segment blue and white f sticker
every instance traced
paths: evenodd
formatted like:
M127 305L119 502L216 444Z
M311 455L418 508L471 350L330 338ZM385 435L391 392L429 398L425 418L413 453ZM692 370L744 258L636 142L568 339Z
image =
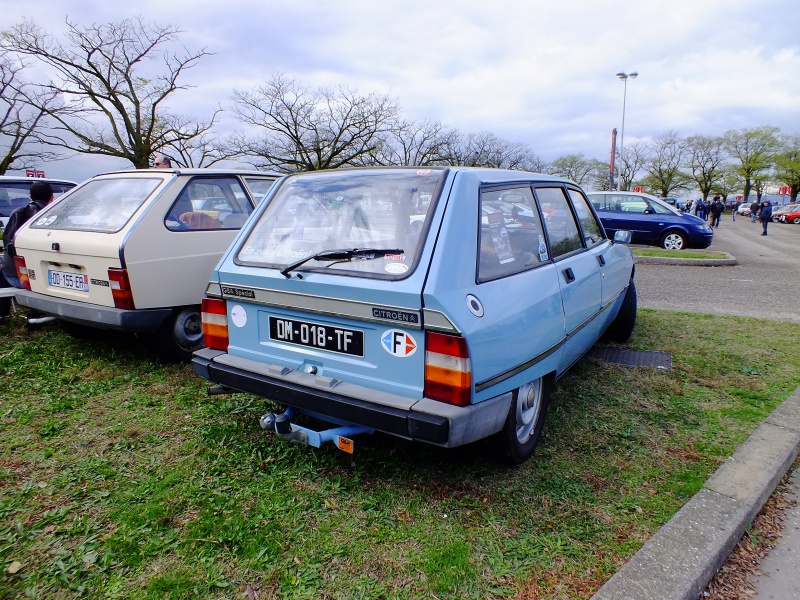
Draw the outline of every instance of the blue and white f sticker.
M397 357L408 357L414 354L417 348L417 344L412 336L402 330L392 329L384 332L381 337L381 343L384 349L390 354Z

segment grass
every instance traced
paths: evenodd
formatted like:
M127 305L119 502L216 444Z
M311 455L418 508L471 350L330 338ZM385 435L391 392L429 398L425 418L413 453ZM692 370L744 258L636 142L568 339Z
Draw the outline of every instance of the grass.
M657 248L647 248L631 247L634 256L674 258L703 259L726 259L731 257L727 253L716 251L692 250L668 250Z
M186 366L156 362L149 347L134 340L74 341L52 326L28 333L19 316L0 328L0 597L31 598L363 598L587 598L698 490L707 477L800 382L800 326L767 321L641 310L631 347L673 352L673 371L666 372L583 360L556 385L542 443L532 461L512 470L490 459L483 444L448 451L380 435L358 437L352 457L329 446L318 450L269 437L258 428L258 417L275 405L248 395L206 396L206 384Z

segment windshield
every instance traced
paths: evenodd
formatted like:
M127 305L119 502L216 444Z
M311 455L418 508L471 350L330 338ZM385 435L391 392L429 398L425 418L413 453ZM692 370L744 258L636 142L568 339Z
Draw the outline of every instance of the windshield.
M296 270L325 268L399 279L413 269L421 246L420 234L426 227L444 170L436 169L370 169L333 171L298 175L286 179L270 202L245 240L237 255L237 262L250 265L281 268L325 251L364 249L400 249L402 253L349 260L310 260Z
M45 228L59 230L73 230L94 231L110 233L119 231L163 180L162 178L150 178L128 177L126 178L107 178L90 181L54 205L31 225L32 228Z

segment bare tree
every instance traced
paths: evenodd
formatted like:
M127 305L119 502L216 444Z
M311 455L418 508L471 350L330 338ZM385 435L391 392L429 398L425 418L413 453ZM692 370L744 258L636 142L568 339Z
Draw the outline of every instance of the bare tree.
M448 141L455 132L446 128L441 122L424 121L420 123L408 121L401 121L379 136L380 140L374 153L365 158L363 165L416 165L423 166L441 164L443 160L443 153Z
M26 102L26 97L35 93L20 76L25 66L7 54L0 57L0 175L4 175L9 169L33 167L42 162L57 158L56 154L45 150L37 142L37 136L42 126L46 111L33 108ZM49 107L53 102L53 96L38 98L38 103Z
M509 142L498 137L490 132L485 132L464 134L459 132L454 132L447 140L442 159L445 164L520 170L541 170L537 167L544 165L539 157L525 144Z
M731 130L725 133L724 137L726 150L730 156L739 162L737 167L744 180L743 201L747 203L750 191L755 187L755 180L763 181L763 176L772 166L774 157L781 147L778 137L779 131L777 127L765 126L741 130ZM762 194L758 193L759 201Z
M642 142L634 142L628 144L622 153L617 157L618 162L619 175L621 178L621 190L630 190L633 182L636 178L638 172L643 168L647 158L649 150L646 144Z
M29 95L26 99L31 106L51 117L55 123L52 131L41 139L44 143L82 153L102 155L127 159L137 168L146 168L153 153L200 136L214 125L218 111L206 122L171 116L164 106L172 94L188 87L177 83L183 73L208 53L204 50L175 55L168 48L182 32L174 27L147 24L138 18L108 24L83 27L68 21L66 38L63 42L38 28L33 21L26 20L3 33L0 49L35 59L56 73L53 80L40 86L43 95ZM51 96L58 96L61 102L55 107L40 101Z
M286 172L324 169L363 164L378 150L382 135L390 132L398 112L396 102L389 97L372 94L363 96L346 87L307 89L292 79L282 75L275 75L268 82L252 91L235 91L233 95L234 113L244 123L264 132L259 138L240 132L231 137L229 144L232 153L259 168L268 168Z
M685 139L689 155L688 164L691 170L691 177L700 189L704 202L708 198L716 182L721 177L721 169L725 163L726 157L724 149L725 141L720 137L710 137L699 135Z
M689 178L687 174L681 171L688 149L686 141L676 131L669 131L657 137L647 146L649 153L642 167L648 174L648 186L657 191L663 197L669 196L674 190L687 188Z

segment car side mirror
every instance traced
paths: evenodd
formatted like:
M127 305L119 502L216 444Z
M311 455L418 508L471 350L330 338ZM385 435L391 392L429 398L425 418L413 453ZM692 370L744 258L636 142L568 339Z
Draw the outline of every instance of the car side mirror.
M642 211L646 214L655 214L655 210L653 208L649 207Z
M632 239L632 232L627 230L618 230L614 233L614 237L613 241L615 242L626 244L630 244Z

